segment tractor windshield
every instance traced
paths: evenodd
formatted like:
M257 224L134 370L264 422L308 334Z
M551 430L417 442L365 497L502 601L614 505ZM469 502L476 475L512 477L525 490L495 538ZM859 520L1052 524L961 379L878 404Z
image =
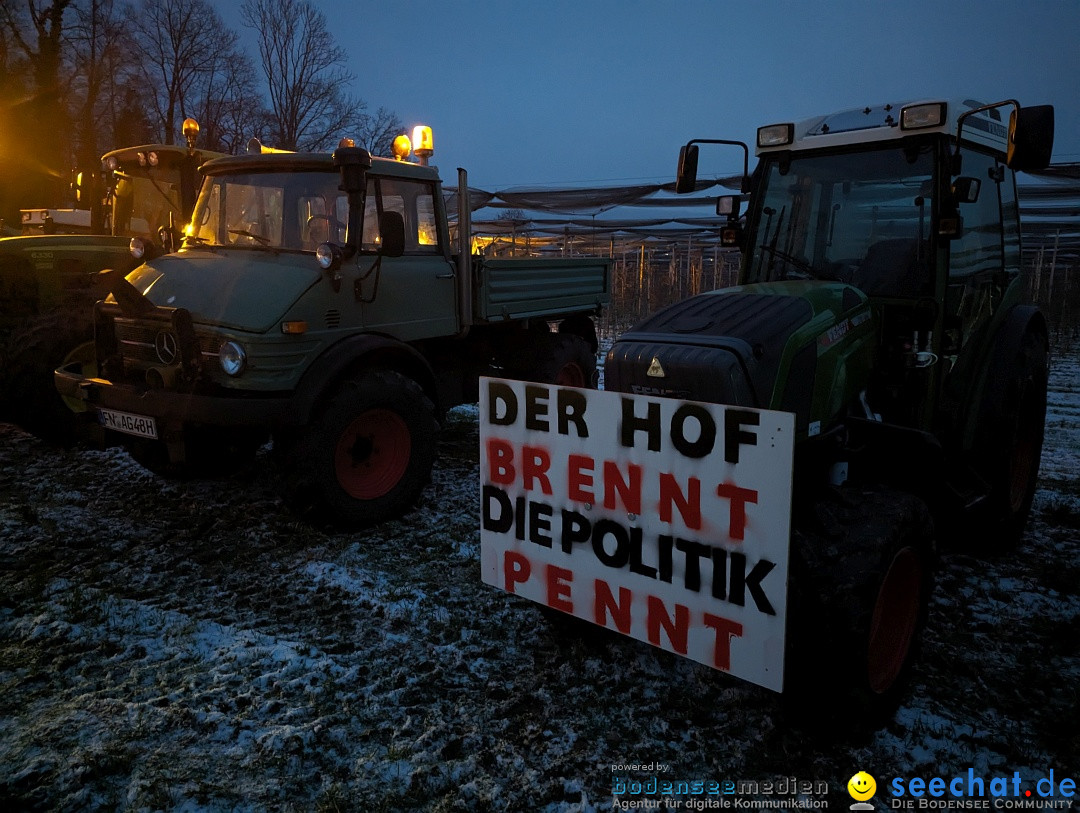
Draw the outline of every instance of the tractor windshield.
M813 279L849 282L876 296L919 296L931 285L930 231L934 160L932 144L928 142L919 147L908 146L833 154L780 154L767 158L760 171L764 173L764 186L753 244L749 246L748 280L757 282L791 279Z
M137 236L148 238L155 237L159 229L170 225L170 214L174 223L183 223L180 174L178 169L166 169L150 171L137 169L117 170L114 194L113 213L114 220L113 233L120 236Z
M313 252L319 244L327 241L344 242L348 211L347 196L338 189L339 176L332 172L305 172L291 171L217 175L208 177L200 193L192 220L191 233L185 245L200 245L281 249Z

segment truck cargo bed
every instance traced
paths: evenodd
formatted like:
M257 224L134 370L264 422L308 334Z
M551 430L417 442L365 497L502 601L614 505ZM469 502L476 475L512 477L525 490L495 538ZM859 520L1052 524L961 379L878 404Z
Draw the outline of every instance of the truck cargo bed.
M546 259L542 258L511 258L507 259L478 259L474 266L475 319L479 322L529 318L560 314L591 311L610 302L611 261L603 258Z

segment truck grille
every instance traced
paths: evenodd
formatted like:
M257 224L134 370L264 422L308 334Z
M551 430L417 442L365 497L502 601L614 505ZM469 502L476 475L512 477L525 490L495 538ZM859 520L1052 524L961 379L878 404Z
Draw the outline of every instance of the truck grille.
M169 323L153 321L139 321L117 317L114 321L114 330L118 348L127 368L143 370L152 366L168 366L179 362L178 341ZM218 354L207 349L218 346L212 335L196 333L201 354L204 358L216 358Z

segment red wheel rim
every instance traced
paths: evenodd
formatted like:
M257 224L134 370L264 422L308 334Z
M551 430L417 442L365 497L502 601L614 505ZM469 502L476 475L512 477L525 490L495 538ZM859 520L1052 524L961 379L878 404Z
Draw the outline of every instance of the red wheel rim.
M387 494L400 482L407 468L411 450L411 438L407 424L399 415L387 409L372 409L363 413L353 420L341 434L335 448L334 463L336 477L343 490L353 498L363 500L377 499Z
M867 657L867 665L870 688L878 694L886 692L897 680L907 659L918 622L921 604L922 582L922 565L918 553L908 546L896 554L880 587L872 616Z
M559 386L563 386L583 388L586 386L585 374L580 365L574 362L568 362L559 370L554 383Z

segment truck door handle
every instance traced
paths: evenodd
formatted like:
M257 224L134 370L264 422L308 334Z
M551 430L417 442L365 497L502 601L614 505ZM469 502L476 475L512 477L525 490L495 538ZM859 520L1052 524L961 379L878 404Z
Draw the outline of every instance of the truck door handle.
M435 275L435 279L454 279L456 275L452 270L451 272L444 274L439 274Z

